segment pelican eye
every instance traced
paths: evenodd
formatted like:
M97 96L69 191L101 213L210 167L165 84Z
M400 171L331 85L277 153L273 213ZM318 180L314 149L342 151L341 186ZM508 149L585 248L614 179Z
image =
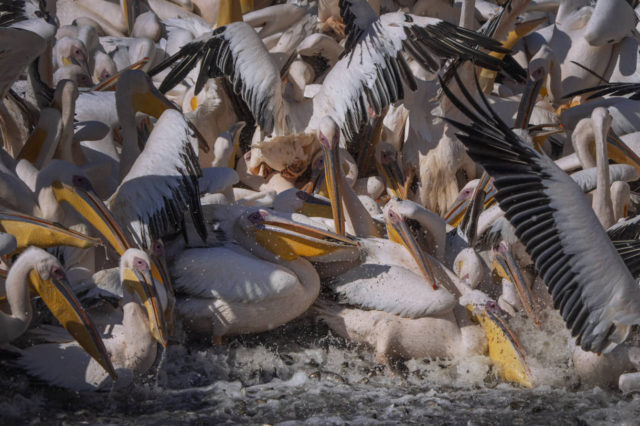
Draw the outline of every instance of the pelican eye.
M86 177L78 175L74 175L72 178L72 182L73 186L87 191L91 191L92 190L92 186L90 182Z
M154 253L155 254L158 256L162 256L164 251L163 249L164 249L163 245L161 241L156 241L153 247Z
M401 219L400 215L390 208L388 211L388 215L391 222L395 224L399 223L402 221L402 217Z
M136 269L140 271L145 271L149 270L149 266L146 261L138 257L134 257L133 267Z
M50 276L56 279L64 279L65 277L65 273L63 269L59 267L54 265L51 269L50 272Z
M262 223L265 219L268 213L262 210L249 214L248 218L250 222L257 225Z

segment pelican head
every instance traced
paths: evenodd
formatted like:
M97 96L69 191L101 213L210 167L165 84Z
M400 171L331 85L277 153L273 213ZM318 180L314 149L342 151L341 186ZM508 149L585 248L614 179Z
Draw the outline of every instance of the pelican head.
M496 191L491 182L491 178L487 174L483 174L480 179L469 181L460 192L449 211L445 214L444 218L448 224L454 227L458 227L462 222L464 218L477 220L477 216L468 217L468 212L472 206L474 195L478 196L478 191L482 190L484 194L483 208L487 208L495 202L494 195ZM467 223L468 226L474 223Z
M120 269L121 281L125 289L137 297L139 301L145 308L148 315L150 330L155 339L166 348L168 342L167 333L167 326L165 320L163 311L160 306L156 283L152 277L151 267L152 263L149 257L144 251L137 249L129 249L121 256L120 263Z
M339 151L340 129L334 120L328 116L324 116L320 121L318 128L317 134L324 156L324 170L327 189L332 208L333 216L334 220L335 232L341 235L345 235L345 218L342 204L341 171L340 166Z
M40 191L39 200L43 200L47 203L39 203L46 206L65 202L97 230L119 255L123 254L130 245L126 236L108 209L95 193L89 180L78 167L62 160L52 160L38 177L36 186ZM48 199L53 196L53 200Z
M88 57L87 50L83 42L77 38L67 37L62 37L55 43L55 51L58 67L74 64L80 66L87 75L91 75L88 63Z
M31 247L21 254L12 267L7 278L7 297L11 308L19 303L16 297L29 297L26 292L21 296L9 290L9 286L13 288L15 279L12 272L21 270L26 266L31 266L28 276L29 284L38 294L57 320L90 355L115 379L116 374L105 347L95 327L68 285L64 269L55 257L39 248Z
M286 215L261 209L240 217L240 225L243 231L252 234L258 243L272 253L285 260L292 260L302 256L312 260L325 261L334 258L350 260L355 257L359 257L358 243L352 239L306 223L298 222Z
M437 288L432 266L415 239L406 218L412 214L407 211L413 208L413 205L409 203L403 203L398 200L393 199L388 202L383 211L384 216L388 231L389 239L404 246L410 253L416 262L427 282L431 284L435 291Z
M61 226L55 223L32 216L16 212L6 211L0 211L0 228L9 234L15 242L14 248L6 254L14 252L21 252L30 246L34 246L42 248L48 248L62 245L79 248L87 248L99 245L101 244L101 240ZM4 246L7 251L10 246Z

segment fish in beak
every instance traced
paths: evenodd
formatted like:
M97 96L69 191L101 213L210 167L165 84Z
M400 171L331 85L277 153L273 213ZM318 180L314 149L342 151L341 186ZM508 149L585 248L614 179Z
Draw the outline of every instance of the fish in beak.
M296 222L285 217L277 216L263 209L248 215L249 224L253 225L256 241L261 245L284 260L293 260L301 256L313 260L319 260L334 256L349 259L355 255L359 256L359 245L356 240L325 230L308 225Z
M509 244L503 241L499 245L494 251L495 255L495 259L491 268L496 271L499 276L513 283L517 291L523 306L528 316L538 328L540 325L540 320L537 307L535 303L530 289L523 277L510 249Z
M328 197L331 203L335 229L336 233L344 236L346 234L345 227L345 217L342 202L342 188L341 165L339 155L339 143L340 131L334 120L328 117L324 117L321 122L318 132L318 136L322 149L324 157L324 171Z
M444 217L446 222L453 227L458 227L460 224L472 200L475 189L468 188L464 188L454 202L454 203ZM484 210L496 202L494 196L497 191L493 186L491 182L491 178L484 172L475 188L480 188L485 192L484 203Z
M531 373L526 362L526 358L524 349L513 332L502 319L503 312L495 301L484 296L482 303L467 303L463 300L470 295L464 295L459 301L465 305L472 315L480 324L486 334L489 352L489 356L497 370L500 377L510 382L517 383L526 388L532 388ZM476 289L469 293L481 294Z
M427 282L432 285L433 289L437 290L436 282L432 266L415 239L403 217L392 208L388 207L384 212L385 220L387 226L388 236L390 240L402 245L407 249L416 262Z
M391 192L393 198L406 199L403 174L397 162L397 153L391 149L385 149L385 146L389 146L389 144L380 144L376 154L376 165L379 173L383 178L386 184L387 189Z
M125 234L109 210L99 198L92 189L90 184L85 177L74 176L73 181L73 186L57 181L52 184L54 196L58 202L66 202L74 209L90 224L95 228L120 256L131 246Z
M155 339L165 347L168 345L167 328L163 311L160 306L160 301L156 286L158 284L153 281L150 265L145 258L135 257L132 267L123 267L121 270L121 279L124 287L136 295L147 311L150 330Z
M36 269L32 269L28 276L31 287L40 297L54 316L88 354L98 362L109 374L116 381L117 376L101 337L90 318L84 310L67 283L63 269L59 265L54 265L45 280Z
M80 248L88 248L103 244L100 239L91 237L42 219L21 213L6 211L0 211L0 231L5 232L14 236L16 240L16 251L20 252L31 246L43 248L47 248L61 245Z

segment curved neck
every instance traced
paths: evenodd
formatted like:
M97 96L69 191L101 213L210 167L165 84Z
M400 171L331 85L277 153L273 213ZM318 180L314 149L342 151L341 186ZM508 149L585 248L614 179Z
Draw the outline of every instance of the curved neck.
M135 115L131 101L130 92L122 96L116 96L116 105L118 114L118 118L122 129L122 149L120 159L120 167L119 176L121 181L125 177L135 162L141 151L138 145L138 136L136 126Z
M37 195L42 217L47 220L64 224L65 215L62 206L57 201L52 190L51 186L46 186L39 191Z
M86 158L78 146L73 144L74 128L73 124L75 113L75 101L77 97L77 91L74 96L73 90L75 89L75 86L63 91L59 104L55 106L61 111L61 117L62 129L59 142L54 157L65 160L77 165L82 164L86 162Z
M338 167L340 175L340 182L342 193L342 200L346 222L350 224L356 236L361 237L381 237L373 219L360 200L347 179L342 168Z
M586 118L579 121L574 130L571 137L573 147L583 169L585 170L596 167L596 161L589 150L591 145L595 141L595 137L592 120L590 118Z
M595 135L596 151L597 173L597 188L594 200L594 209L598 218L605 229L609 228L614 222L614 217L613 208L611 203L610 180L606 138L609 128L607 124L599 120L593 120L593 128Z
M33 266L30 258L23 255L17 259L9 271L6 281L6 296L11 312L10 316L0 311L0 342L8 343L21 335L27 329L32 317L32 310L27 282L28 275Z

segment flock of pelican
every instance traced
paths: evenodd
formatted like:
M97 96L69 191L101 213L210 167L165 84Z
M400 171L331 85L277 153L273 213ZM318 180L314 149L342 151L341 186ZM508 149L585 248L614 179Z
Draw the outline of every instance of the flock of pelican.
M159 345L196 339L223 345L225 336L268 331L304 315L314 316L342 337L373 348L377 360L393 370L393 359L489 356L499 377L526 387L535 385L523 347L508 324L508 316L527 316L530 328L542 327L541 310L555 308L564 321L575 369L586 384L617 385L624 392L640 390L640 349L634 326L640 324L640 231L638 185L640 170L640 7L635 0L287 0L38 0L0 0L0 289L0 344L30 376L70 390L106 390L126 386L154 365Z

